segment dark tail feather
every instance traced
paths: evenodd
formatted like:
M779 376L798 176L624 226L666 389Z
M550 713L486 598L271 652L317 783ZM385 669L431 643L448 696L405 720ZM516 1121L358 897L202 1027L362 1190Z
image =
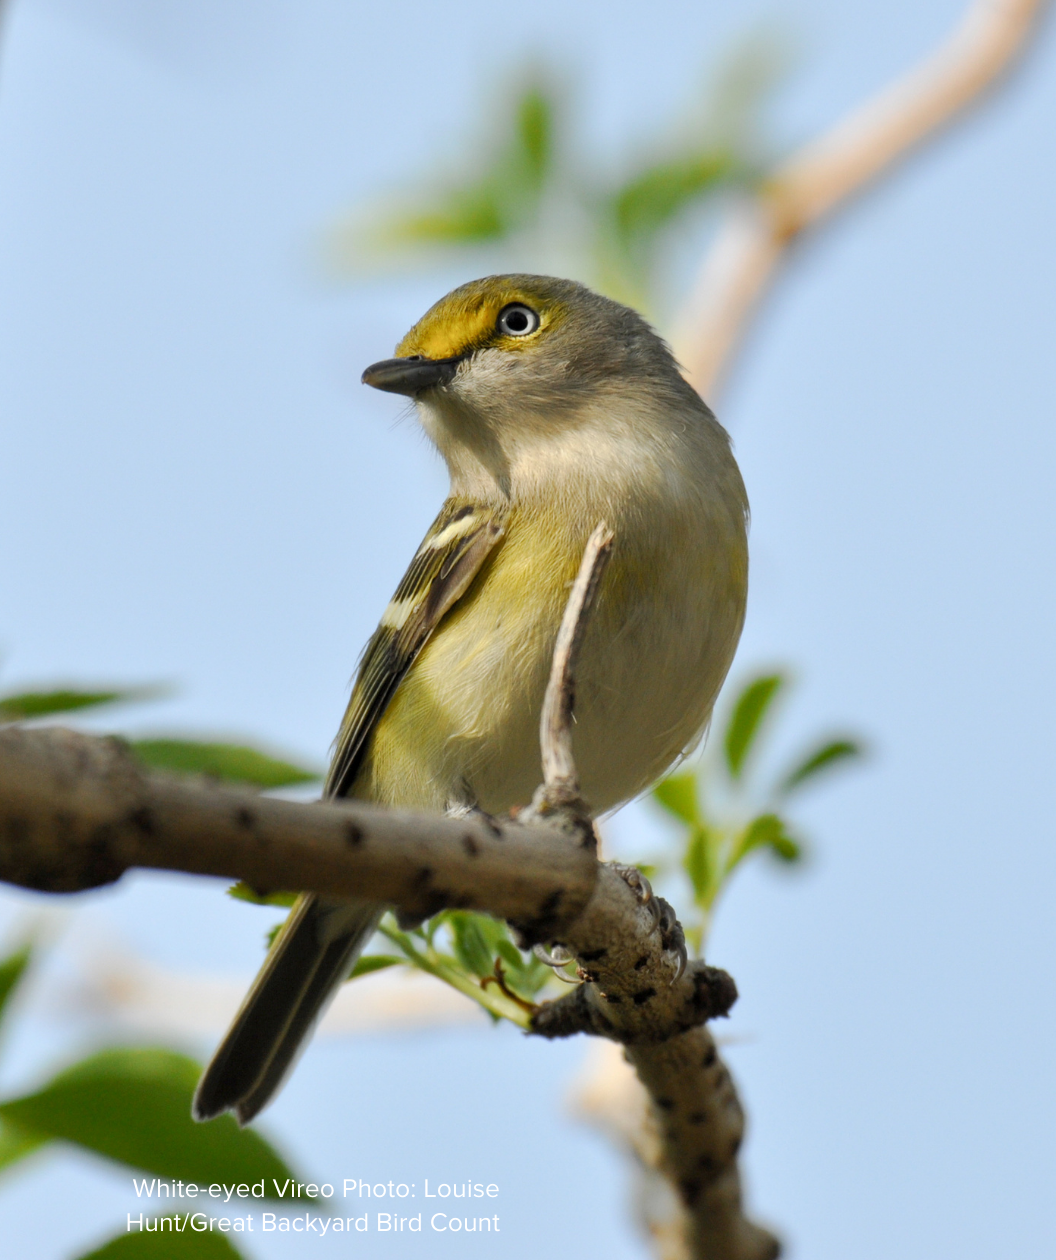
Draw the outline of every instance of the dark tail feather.
M193 1116L202 1122L233 1108L241 1124L248 1123L274 1097L308 1037L378 923L383 908L368 902L328 901L312 896L302 896L282 929L232 1025L198 1084L193 1105Z

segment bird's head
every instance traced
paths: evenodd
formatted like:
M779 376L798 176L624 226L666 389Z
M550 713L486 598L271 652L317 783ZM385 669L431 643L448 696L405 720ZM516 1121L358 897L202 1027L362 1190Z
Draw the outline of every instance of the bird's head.
M682 378L666 345L637 313L572 281L543 276L516 274L487 277L458 287L430 308L398 344L394 358L375 363L362 374L366 385L414 398L424 426L453 470L471 460L484 465L494 478L504 483L517 460L586 426L611 422L617 410L632 417L689 406L703 407L699 399Z

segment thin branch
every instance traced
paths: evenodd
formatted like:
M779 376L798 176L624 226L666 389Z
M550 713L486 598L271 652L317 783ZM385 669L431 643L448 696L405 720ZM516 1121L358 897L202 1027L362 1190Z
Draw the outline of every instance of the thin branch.
M585 911L558 940L578 959L584 983L565 997L541 1006L531 1022L530 1031L546 1037L562 1037L585 1031L621 1044L649 1099L648 1112L658 1139L654 1165L669 1182L682 1209L676 1226L681 1240L681 1256L695 1260L774 1260L781 1248L772 1234L748 1220L743 1211L737 1156L744 1130L744 1116L728 1070L718 1057L704 1021L726 1014L736 999L736 986L726 973L695 960L678 979L677 948L682 932L669 905L659 898L660 922L644 897L616 866L601 867L595 891Z
M1047 0L976 0L949 39L930 57L856 109L777 168L755 194L734 206L707 256L675 340L675 349L690 381L703 396L712 397L743 341L751 318L792 244L808 229L821 221L973 104L1011 66L1036 30Z
M602 575L610 557L614 535L604 522L599 522L587 543L578 573L572 587L555 643L550 674L541 714L540 736L545 799L550 808L570 805L579 801L580 786L573 756L571 731L575 704L575 669L579 650L593 603Z
M527 937L537 939L577 914L591 894L597 866L592 834L571 838L567 830L540 821L531 826L476 814L461 818L389 810L360 802L300 803L277 799L203 780L144 773L122 741L85 735L59 728L26 729L13 727L0 731L0 880L43 891L70 892L112 883L132 867L180 871L242 879L261 892L291 889L375 900L426 917L447 906L483 910L516 923Z

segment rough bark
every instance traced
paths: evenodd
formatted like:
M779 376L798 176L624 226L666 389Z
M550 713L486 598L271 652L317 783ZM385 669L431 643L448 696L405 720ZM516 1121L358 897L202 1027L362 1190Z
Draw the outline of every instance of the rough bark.
M683 969L681 930L669 905L617 866L602 866L591 901L558 942L576 956L583 983L568 995L539 1007L530 1029L540 1035L557 1038L585 1031L619 1043L650 1098L651 1125L660 1142L651 1163L671 1182L682 1208L682 1220L676 1223L682 1255L700 1260L774 1260L781 1250L776 1238L744 1216L737 1156L744 1130L744 1116L731 1078L703 1024L710 1019L726 1015L738 995L733 980L724 972L697 960Z
M540 939L576 915L590 896L597 868L591 830L571 834L557 822L531 825L473 814L459 819L383 809L358 802L298 804L210 781L143 772L121 740L88 736L60 728L28 729L13 727L0 731L0 880L41 891L72 892L112 883L131 867L162 869L242 879L261 893L290 889L371 898L420 916L448 907L479 909L517 923L528 938Z

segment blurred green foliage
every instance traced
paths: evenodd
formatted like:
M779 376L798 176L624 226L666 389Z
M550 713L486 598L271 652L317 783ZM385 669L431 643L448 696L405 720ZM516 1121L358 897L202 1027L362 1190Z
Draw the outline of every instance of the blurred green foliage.
M0 1099L0 1171L7 1171L35 1153L58 1142L140 1173L201 1185L264 1182L264 1199L282 1201L274 1186L298 1177L280 1155L257 1131L240 1128L230 1115L203 1126L191 1119L191 1101L202 1066L184 1055L159 1047L120 1047L96 1052L54 1074L32 1092ZM218 1248L215 1236L187 1232L185 1236L122 1233L91 1255L139 1257L193 1256L202 1260L240 1255L228 1241ZM10 1017L11 1002L27 979L34 950L28 942L0 960L0 1034Z
M661 299L663 252L718 195L754 184L768 165L769 154L762 138L762 108L788 61L785 45L768 33L754 36L737 45L709 76L704 98L667 129L642 143L638 152L613 170L581 135L573 116L574 91L551 69L538 66L504 76L500 100L484 112L493 123L484 141L453 143L445 164L459 167L460 151L480 154L477 160L463 164L461 177L424 181L366 214L356 216L333 233L333 257L342 268L354 272L381 265L444 259L454 252L480 255L482 267L571 274L613 297L655 316Z
M704 948L717 902L735 871L751 853L766 853L784 864L795 864L803 858L805 840L787 813L791 798L824 774L863 756L861 741L846 735L818 739L781 771L766 777L766 736L772 729L775 703L788 686L787 675L777 672L754 677L737 693L695 768L674 773L655 788L650 796L682 829L679 867L689 883L696 915L682 919L687 939L698 954ZM668 856L649 864L659 877L670 877L674 867Z
M148 768L183 774L199 773L223 780L254 785L266 790L318 781L321 777L318 773L266 754L254 747L221 742L206 742L168 737L162 738L130 740L130 747L138 759Z
M165 694L166 689L158 687L118 688L90 691L74 687L62 687L47 690L12 693L0 697L0 723L30 720L118 703L151 700Z
M269 789L305 784L320 780L321 772L276 757L252 746L214 740L194 740L174 735L161 735L150 739L134 739L126 741L136 757L146 768L184 774L203 774L218 779ZM170 688L156 685L134 687L118 686L92 690L71 686L0 694L0 725L66 715L113 704L142 703L170 695Z
M159 1233L137 1232L119 1234L100 1247L82 1256L79 1260L235 1260L242 1255L223 1234L191 1231L185 1228L182 1232L163 1232Z

